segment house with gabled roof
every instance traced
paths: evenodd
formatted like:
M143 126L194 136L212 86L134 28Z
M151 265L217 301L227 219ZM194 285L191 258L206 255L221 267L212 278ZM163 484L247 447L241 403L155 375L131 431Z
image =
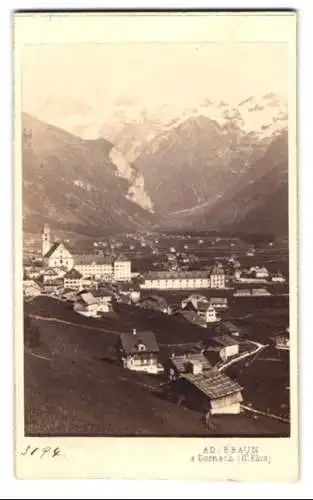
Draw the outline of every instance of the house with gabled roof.
M118 344L118 351L120 360L124 368L131 370L145 372L151 374L156 374L164 372L164 367L160 364L158 356L159 354L159 347L154 332L148 331L137 332L134 328L133 331L128 333L121 333Z
M187 406L191 408L211 415L222 414L236 414L240 413L240 405L242 401L242 387L216 368L212 366L203 354L199 353L198 355L194 355L178 357L173 356L170 360L173 367L169 373L170 386L174 393L179 395L179 400L184 400Z
M72 254L62 241L56 241L51 244L50 239L50 229L46 224L42 233L42 256L44 263L45 267L52 268L64 268L69 270L73 267L74 263L74 259Z
M233 356L235 356L239 354L239 343L234 338L229 335L225 334L220 334L222 335L217 335L213 337L213 339L219 346L219 350L220 358L224 361Z
M82 288L82 281L83 277L81 273L74 268L73 268L67 272L64 276L64 289L81 290Z
M74 310L80 314L81 314L88 317L97 317L98 315L98 303L94 296L89 292L84 292L79 294L78 298L79 299L75 301L74 306Z

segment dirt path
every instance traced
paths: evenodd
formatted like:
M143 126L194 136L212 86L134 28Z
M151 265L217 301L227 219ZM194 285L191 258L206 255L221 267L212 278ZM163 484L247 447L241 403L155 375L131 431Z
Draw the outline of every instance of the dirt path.
M256 354L260 351L268 346L266 343L266 345L253 341L249 340L248 342L256 346L256 347L253 351L247 352L246 352L235 358L227 362L220 366L219 366L218 370L221 371L227 368L237 362L248 357L250 357Z
M45 321L56 322L61 324L65 324L73 326L80 328L88 328L88 329L100 331L108 333L112 333L116 335L120 335L121 332L110 330L104 328L86 325L76 323L64 320L59 319L55 317L48 317L30 314L29 315L30 318L37 319Z

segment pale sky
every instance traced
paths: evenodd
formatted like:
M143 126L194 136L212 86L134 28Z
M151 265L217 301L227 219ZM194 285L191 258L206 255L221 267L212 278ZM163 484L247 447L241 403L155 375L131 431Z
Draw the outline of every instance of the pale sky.
M206 99L214 101L222 100L234 104L250 96L259 96L272 92L287 96L288 84L288 57L287 44L281 43L159 43L105 44L41 45L24 47L22 61L22 109L43 119L48 111L46 101L52 98L54 103L60 101L60 107L67 106L70 114L73 101L77 100L94 109L106 111L122 103L134 103L152 113L166 103L178 111L188 107L197 106Z

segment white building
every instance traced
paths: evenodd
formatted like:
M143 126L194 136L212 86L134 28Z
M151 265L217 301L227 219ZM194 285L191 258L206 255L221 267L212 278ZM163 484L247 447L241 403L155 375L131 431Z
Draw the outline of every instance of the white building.
M114 258L113 267L113 279L116 281L124 282L131 281L131 275L132 277L131 268L131 261L127 258L124 256L120 255L120 256L115 259Z
M42 234L42 255L45 266L51 268L64 268L70 270L74 265L74 259L72 254L66 247L63 242L57 241L51 244L51 238L49 226L45 224Z
M221 288L225 288L226 286L226 276L223 267L219 265L216 265L211 268L209 275L210 277L210 287L216 289Z
M139 286L143 289L193 289L210 288L210 280L208 271L149 271L144 277L144 282Z
M98 280L108 281L112 281L113 275L113 259L111 258L96 254L84 254L75 256L75 269L81 273L84 278L92 278Z
M82 279L83 277L81 273L76 269L72 268L71 270L67 272L64 276L64 287L65 289L78 290L78 291L82 289Z

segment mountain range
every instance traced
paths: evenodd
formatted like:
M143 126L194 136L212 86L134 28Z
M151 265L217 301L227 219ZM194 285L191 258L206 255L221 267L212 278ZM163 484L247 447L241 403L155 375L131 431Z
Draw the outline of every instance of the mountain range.
M288 229L288 115L286 102L274 94L268 94L258 99L251 96L232 107L225 102L213 103L208 100L200 104L197 109L184 109L177 118L166 104L159 112L149 113L132 104L128 110L126 103L117 107L104 123L100 115L81 103L68 104L64 108L72 110L62 117L62 106L57 107L50 125L23 113L23 170L24 224L31 232L41 224L44 217L61 227L70 225L81 232L97 233L162 227L178 229L216 229L249 232L256 230L284 235ZM43 215L41 199L45 200Z
M64 230L71 228L73 232L94 236L114 232L140 229L143 224L148 225L154 221L153 214L134 201L143 179L133 168L131 175L126 166L123 172L114 162L113 145L104 139L84 140L63 130L43 122L23 112L22 121L23 132L22 147L23 189L23 225L26 232L35 233L41 230L44 221L49 223L52 228Z

